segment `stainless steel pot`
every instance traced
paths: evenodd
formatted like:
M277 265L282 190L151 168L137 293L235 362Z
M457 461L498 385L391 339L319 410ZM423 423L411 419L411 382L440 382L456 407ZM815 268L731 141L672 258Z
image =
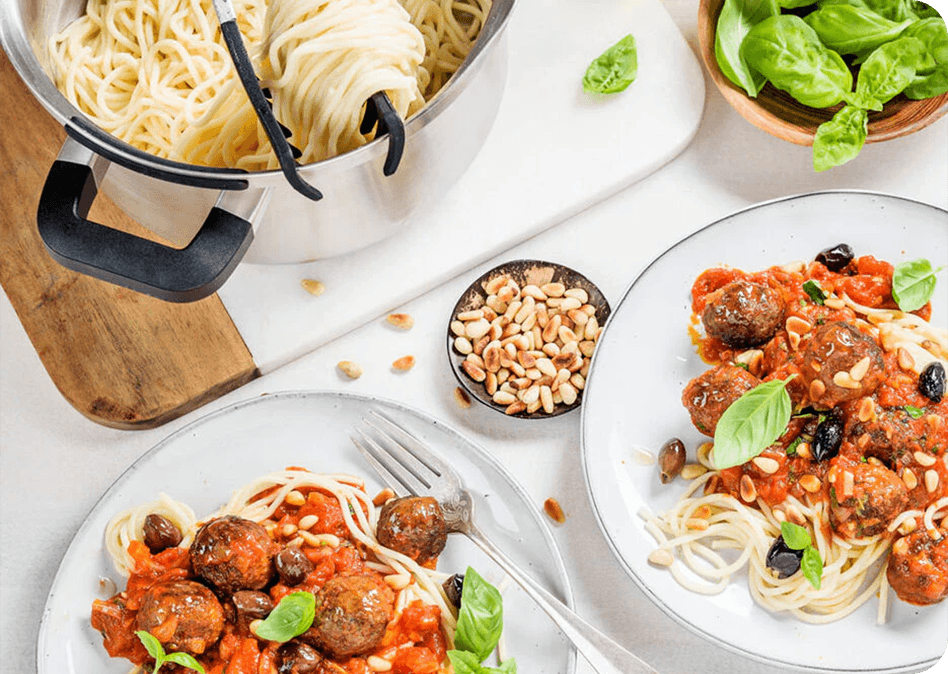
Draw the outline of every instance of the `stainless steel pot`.
M384 136L354 151L301 168L301 174L325 196L313 202L292 189L280 171L252 172L201 167L160 159L136 149L97 128L57 90L51 76L47 48L49 38L83 13L83 0L4 0L0 5L0 44L33 94L64 127L69 136L48 175L40 201L37 224L49 253L65 267L167 300L185 302L203 298L219 288L241 260L263 263L297 263L338 255L359 249L394 234L413 212L438 200L460 177L480 149L495 118L503 92L507 67L506 24L515 0L494 0L491 13L468 60L429 104L405 123L405 151L395 175L383 176L388 141ZM172 243L162 246L91 222L85 217L99 189L142 225Z

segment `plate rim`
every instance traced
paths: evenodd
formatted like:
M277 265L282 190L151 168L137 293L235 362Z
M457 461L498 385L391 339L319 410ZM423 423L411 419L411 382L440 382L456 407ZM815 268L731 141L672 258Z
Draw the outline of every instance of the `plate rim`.
M775 665L790 671L818 672L822 674L899 674L922 671L931 667L943 658L939 657L895 667L848 669L797 664L780 659L763 656L727 642L693 624L661 599L637 574L620 553L616 543L607 531L600 507L592 488L589 469L590 453L587 437L587 406L581 406L580 448L580 459L583 473L584 484L594 518L615 559L640 590L666 615L707 642L760 664ZM603 327L603 332L607 331L629 297L634 287L650 269L682 244L709 229L750 212L794 201L836 195L872 198L898 201L929 208L942 213L948 219L948 210L940 206L909 197L879 191L855 189L827 189L783 196L759 202L740 208L710 222L689 233L670 245L639 270L624 290ZM594 385L596 366L600 355L598 350L593 355L587 380L587 388Z
M244 408L287 399L326 398L340 398L370 404L388 405L430 422L434 426L474 447L478 458L499 474L528 507L527 511L550 550L553 563L566 606L575 612L575 600L571 581L560 549L550 529L527 491L515 476L490 452L482 445L435 416L408 404L382 396L326 389L300 389L268 392L235 402L200 416L162 438L130 463L99 496L85 515L72 537L57 566L55 574L47 592L38 629L35 654L37 674L53 674L47 670L45 653L54 598L65 579L63 575L64 567L80 538L92 525L93 517L104 507L108 497L122 486L137 470L139 466L161 450L165 446L226 414L238 413ZM566 639L567 657L566 674L575 674L578 650Z

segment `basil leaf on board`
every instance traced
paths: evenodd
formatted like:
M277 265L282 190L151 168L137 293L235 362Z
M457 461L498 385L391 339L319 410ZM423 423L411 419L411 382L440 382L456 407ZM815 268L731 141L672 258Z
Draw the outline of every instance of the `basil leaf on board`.
M750 67L761 73L777 88L787 92L799 102L810 107L823 108L837 105L852 88L852 74L839 54L828 49L820 41L815 31L798 16L790 14L783 14L766 19L752 28L741 45L740 53Z
M773 0L724 0L717 24L715 36L715 56L722 73L734 84L743 88L750 97L755 98L766 82L766 78L748 66L740 54L741 43L752 27L761 21L779 13L779 8Z
M823 306L827 295L817 281L810 279L803 283L802 288L813 302L818 305Z
M816 590L820 589L823 569L823 563L818 551L811 545L804 549L801 561L801 569L805 577Z
M815 135L813 145L813 167L815 171L820 172L843 164L855 158L863 147L867 136L868 114L864 109L851 105L846 105L834 115L832 119L820 125Z
M948 64L938 66L935 70L928 74L920 77L916 77L910 85L906 87L903 93L908 99L919 100L930 98L941 95L948 92Z
M873 51L859 69L855 92L857 97L863 96L872 98L884 104L900 93L914 81L916 70L916 65L921 59L923 44L919 39L908 37L902 37L882 45Z
M931 263L926 259L915 259L917 260L903 262L895 266L893 273L892 286L892 296L902 311L909 312L922 308L930 299L934 291L936 283L936 274L944 268L933 269Z
M791 416L791 401L785 385L797 375L784 380L775 379L761 384L746 392L726 409L716 426L714 438L714 461L717 468L722 469L740 465L757 456L784 433Z
M875 49L881 45L898 37L902 31L910 25L912 21L893 22L870 10L850 5L832 5L822 7L806 16L805 22L814 29L822 42L831 49L842 54L853 54Z
M196 671L200 674L205 674L205 671L203 667L194 657L187 653L181 652L176 652L167 655L164 660Z
M447 654L456 674L516 674L517 668L515 659L511 658L507 659L496 668L483 666L477 659L477 656L467 651L449 650Z
M914 419L919 419L925 414L924 410L915 406L909 405L904 405L903 408L910 417Z
M948 65L948 29L944 20L940 18L929 18L914 22L901 33L900 37L911 37L920 40L923 46L921 59L916 67L917 74L922 75L932 73L940 65Z
M793 550L802 550L813 544L809 532L805 527L786 521L781 522L781 534L786 545Z
M285 596L262 622L257 626L255 633L259 638L283 643L305 632L312 624L315 617L315 598L312 593L305 591L297 591Z
M455 649L471 652L476 655L479 663L484 661L497 645L503 626L503 605L502 598L498 590L484 579L472 568L468 567L465 573L455 638Z
M624 37L594 60L588 67L582 81L584 92L591 93L611 94L623 91L635 80L637 73L637 50L634 37L630 34Z

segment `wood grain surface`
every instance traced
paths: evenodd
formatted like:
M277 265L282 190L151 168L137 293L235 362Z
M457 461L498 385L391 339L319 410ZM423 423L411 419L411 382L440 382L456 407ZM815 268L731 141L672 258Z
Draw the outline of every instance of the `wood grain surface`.
M217 294L191 304L170 304L66 270L49 257L35 228L37 205L47 172L66 137L63 129L28 91L5 55L0 50L0 130L0 192L3 206L0 224L0 281L44 366L62 395L84 416L103 425L124 429L144 429L161 425L259 376L254 360ZM143 235L144 231L104 196L99 195L89 217L108 226Z

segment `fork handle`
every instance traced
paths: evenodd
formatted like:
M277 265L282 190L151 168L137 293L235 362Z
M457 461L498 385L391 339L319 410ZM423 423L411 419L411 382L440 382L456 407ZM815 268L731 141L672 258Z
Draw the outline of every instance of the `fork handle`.
M657 674L656 670L584 620L520 569L518 565L488 539L479 528L471 524L464 533L501 567L549 616L599 674Z

